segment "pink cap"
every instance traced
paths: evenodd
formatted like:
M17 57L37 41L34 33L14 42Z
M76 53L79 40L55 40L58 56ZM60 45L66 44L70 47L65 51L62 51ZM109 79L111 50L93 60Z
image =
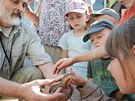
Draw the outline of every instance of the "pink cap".
M88 7L86 3L84 1L80 0L73 0L70 2L69 3L66 7L66 11L65 16L67 16L67 14L71 12L82 13L86 13L87 12L88 14Z

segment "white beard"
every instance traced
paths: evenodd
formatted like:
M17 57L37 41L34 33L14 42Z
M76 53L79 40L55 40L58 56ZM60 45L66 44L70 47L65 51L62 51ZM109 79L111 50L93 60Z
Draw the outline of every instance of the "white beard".
M0 15L8 24L13 25L19 25L21 21L21 18L19 16L17 17L12 18L10 14L4 10L4 7L0 7L1 11L0 10Z
M21 21L22 20L18 17L14 18L9 17L7 20L9 24L14 25L19 25Z

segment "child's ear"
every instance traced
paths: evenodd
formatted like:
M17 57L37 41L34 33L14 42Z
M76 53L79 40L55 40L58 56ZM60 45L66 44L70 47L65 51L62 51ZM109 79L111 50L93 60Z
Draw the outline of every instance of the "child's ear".
M135 45L133 45L132 50L132 51L135 56Z

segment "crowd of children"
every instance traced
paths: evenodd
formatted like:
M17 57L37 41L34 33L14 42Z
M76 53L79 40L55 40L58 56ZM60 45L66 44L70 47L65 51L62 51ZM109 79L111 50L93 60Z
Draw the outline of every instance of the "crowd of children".
M135 15L135 0L109 0L108 7L112 8L104 8L94 13L92 5L96 0L90 0L89 5L86 2L86 0L71 0L55 2L47 1L49 5L45 4L46 0L40 0L43 2L41 12L39 17L29 9L28 1L29 3L32 0L14 0L6 1L2 0L1 3L3 3L5 6L0 5L5 8L0 15L0 39L1 45L0 49L4 48L0 53L0 64L3 59L0 69L1 70L0 75L4 76L0 78L1 85L0 92L0 99L8 96L22 98L26 100L41 101L43 100L42 95L46 101L53 101L54 99L57 101L68 100L68 95L72 94L72 100L75 101L135 101L135 75L134 77L135 71ZM45 46L45 48L52 47L50 48L53 53L52 57L58 58L62 56L63 59L59 60L54 66L51 62L50 56L47 60L43 59L48 63L41 62L42 59L36 60L40 63L36 64L43 73L43 75L49 78L49 76L54 77L62 70L67 73L71 73L75 75L69 81L66 86L70 86L74 89L67 88L67 92L63 94L62 90L58 89L54 94L50 95L45 91L45 95L40 91L41 86L52 83L57 81L57 77L56 79L50 81L49 79L41 82L39 81L35 81L28 83L20 85L18 83L10 82L10 80L5 80L6 75L2 70L3 68L6 69L6 65L5 58L7 58L7 64L9 61L9 67L12 67L12 61L9 59L7 51L3 43L1 36L9 31L15 30L14 27L20 25L21 13L22 13L31 20L38 29L37 32L42 38L44 30L45 25L50 26L50 30L54 30L53 35L45 32L42 42ZM63 22L68 26L68 33L66 29L62 29L62 35L57 28L66 27L62 24L58 25L57 22L62 22L57 20L60 16L54 16L48 11L52 11L56 13L54 9L50 7L54 7L55 3L59 4L61 2L67 2L62 4L65 8L59 10L63 12L60 12L55 15L60 15L64 13L64 16L61 16ZM5 11L8 12L7 5L12 5L12 9L16 9L14 10L11 19L13 15L19 16L17 20L9 22L6 22L4 17ZM19 92L20 95L16 94L13 94L13 90L20 91L24 91L27 87L31 87L30 91L39 98L34 100L31 97ZM38 90L33 91L31 86L36 86ZM39 38L38 39L38 45L42 46L42 51L44 51ZM36 51L32 50L27 52L33 55ZM116 3L119 5L118 10L114 7ZM55 68L47 69L45 67L47 63L47 67L50 66ZM49 22L48 24L46 20L52 19L57 19ZM47 7L51 9L47 11L49 12L43 10ZM53 21L57 24L57 27L53 26ZM6 94L6 89L5 87L9 88L9 90ZM2 51L5 55L4 59L2 56ZM120 8L124 5L124 11ZM57 48L59 54L55 53ZM29 42L34 43L34 38L33 41L30 40ZM6 87L5 85L1 82L6 82ZM14 68L10 68L9 72ZM30 95L30 92L25 93ZM56 8L60 7L58 4ZM36 92L40 93L38 96ZM48 42L49 46L45 43ZM31 43L30 46L34 47ZM18 21L17 25L15 21ZM4 29L8 31L4 32ZM23 65L23 62L19 63ZM11 86L15 84L15 87ZM8 15L5 15L6 16L8 19ZM35 53L34 56L37 58ZM44 58L44 54L43 56L39 55ZM58 33L56 35L54 32ZM29 50L33 48L28 48ZM21 85L23 87L21 90ZM8 28L6 27L10 27L11 29ZM37 7L41 6L41 4ZM57 61L53 61L54 63ZM13 70L14 72L17 70Z
M72 29L68 32L64 33L60 40L59 41L58 45L62 48L63 52L63 58L65 58L61 60L56 63L54 73L58 73L62 68L65 68L65 72L70 72L70 70L68 67L72 65L72 67L73 71L74 71L80 75L85 78L89 78L89 80L95 84L104 91L107 96L117 100L128 100L130 101L135 99L133 96L133 98L128 96L127 94L123 93L123 91L117 83L117 80L115 83L115 76L113 79L113 74L109 73L108 69L107 69L112 63L115 60L113 54L110 53L105 51L105 46L107 39L110 40L107 38L114 35L110 35L111 31L113 33L117 26L120 28L118 25L120 25L128 19L132 17L134 14L134 6L135 2L133 0L125 1L118 0L117 4L118 3L120 7L115 8L114 10L109 8L105 8L100 10L96 13L92 11L92 4L88 11L88 6L84 1L80 0L72 0L64 7L66 7L65 16L68 22ZM121 6L121 5L124 6L125 11L122 11ZM106 50L108 51L109 50L110 52L110 48L107 48L108 45L106 45ZM108 6L110 6L112 1L109 1L110 5ZM122 64L119 58L118 57L119 62ZM83 53L87 53L85 54L83 56ZM89 61L90 59L89 64L88 63L88 59ZM127 30L126 27L125 30ZM106 54L109 53L109 55Z
M92 43L92 50L84 54L74 57L62 59L56 63L54 73L58 73L62 68L66 68L72 65L77 62L81 62L91 60L89 64L88 71L88 76L93 78L95 84L104 91L107 96L109 96L106 98L102 97L98 95L96 90L93 94L97 97L93 98L92 99L92 94L85 97L84 99L89 99L89 101L108 101L108 97L111 97L112 97L112 100L134 101L135 100L134 95L135 90L133 90L135 86L134 85L135 83L133 75L135 73L133 68L134 62L133 64L134 58L134 44L135 44L133 40L134 35L132 35L134 30L134 26L133 25L135 17L131 17L135 14L134 11L134 4L135 4L134 0L126 0L124 1L118 0L120 3L124 5L127 9L121 19L119 18L117 23L111 20L110 21L108 25L108 27L106 23L110 20L105 17L102 19L106 19L104 22L104 20L94 18L93 21L96 19L97 22L92 23L90 26L89 30L82 40L85 42L89 40L87 39L90 39ZM99 15L105 15L102 11L97 12L97 18L98 18ZM118 17L112 13L109 13L111 17L111 18ZM120 25L116 27L109 25L111 22L116 25ZM94 85L88 85L92 87ZM91 79L88 81L92 82ZM90 94L90 92L85 95ZM96 17L95 15L92 17ZM97 27L96 25L95 23L97 23ZM97 98L101 97L101 99ZM81 89L80 92L82 92ZM104 30L107 29L106 31ZM107 52L104 51L106 50ZM106 54L108 53L109 55ZM96 59L99 58L101 59ZM129 64L129 69L128 67ZM130 69L132 68L133 70Z

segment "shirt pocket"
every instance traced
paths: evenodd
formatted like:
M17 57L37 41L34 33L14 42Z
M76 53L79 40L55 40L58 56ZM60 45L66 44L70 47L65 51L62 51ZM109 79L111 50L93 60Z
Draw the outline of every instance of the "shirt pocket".
M13 47L12 52L12 58L17 59L21 59L24 54L25 54L24 51L23 47L19 46L15 46L17 47Z

